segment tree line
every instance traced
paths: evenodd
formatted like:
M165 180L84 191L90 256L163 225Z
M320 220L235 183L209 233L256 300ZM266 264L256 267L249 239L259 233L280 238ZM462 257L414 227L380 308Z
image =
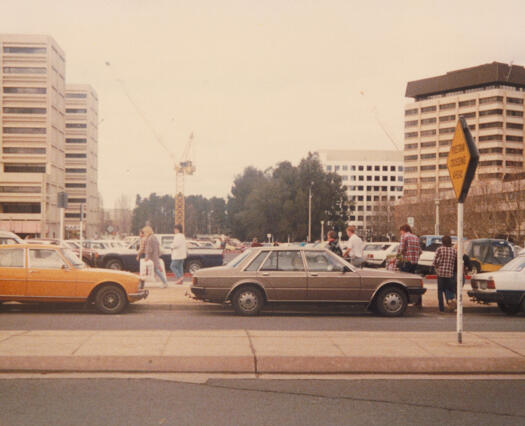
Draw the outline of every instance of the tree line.
M311 230L312 240L320 239L321 221L324 221L324 233L331 229L342 232L348 219L349 201L340 176L332 172L325 172L316 155L309 154L296 167L287 161L280 162L276 166L263 171L248 166L241 175L235 176L230 195L225 199L216 197L208 198L198 195L185 196L185 234L189 236L200 234L226 234L244 241L256 237L263 241L269 232L278 241L297 241L306 240L308 233L308 216L309 196L311 192ZM174 198L170 195L160 196L154 193L144 199L137 194L132 220L132 230L135 234L149 220L157 233L172 233L174 221Z

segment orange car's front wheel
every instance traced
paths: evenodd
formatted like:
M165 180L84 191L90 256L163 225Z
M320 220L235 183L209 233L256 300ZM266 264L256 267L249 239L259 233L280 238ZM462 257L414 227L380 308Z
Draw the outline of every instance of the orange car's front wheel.
M117 314L123 311L127 305L127 300L125 292L118 286L110 284L111 285L105 285L98 290L95 296L95 306L97 310L101 313L106 314Z

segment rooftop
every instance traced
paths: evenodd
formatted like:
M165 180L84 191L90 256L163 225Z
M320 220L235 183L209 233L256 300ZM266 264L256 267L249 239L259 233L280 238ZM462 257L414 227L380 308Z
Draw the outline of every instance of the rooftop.
M497 62L493 62L487 64L448 72L444 75L408 82L407 84L405 96L414 98L459 90L469 89L494 84L504 84L506 85L525 88L525 70L524 66L508 64Z

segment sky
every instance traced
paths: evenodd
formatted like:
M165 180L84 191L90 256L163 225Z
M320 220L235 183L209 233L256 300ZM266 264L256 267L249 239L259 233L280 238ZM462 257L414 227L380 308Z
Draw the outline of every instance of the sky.
M394 149L403 147L404 105L412 100L405 98L406 82L495 61L525 65L525 51L522 46L525 39L525 0L401 0L397 1L311 0L73 0L1 0L0 32L51 35L66 53L66 83L93 85L99 98L99 188L105 208L112 208L124 194L133 206L136 195L175 193L174 161L180 161L191 132L194 136L192 161L196 164L196 174L185 177L185 194L225 197L230 193L234 178L250 165L263 170L284 160L297 164L311 151L322 149Z

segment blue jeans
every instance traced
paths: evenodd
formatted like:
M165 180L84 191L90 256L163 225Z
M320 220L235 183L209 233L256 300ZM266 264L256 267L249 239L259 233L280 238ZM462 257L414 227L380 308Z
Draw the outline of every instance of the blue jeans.
M160 278L164 285L167 285L167 280L165 276L160 268L161 267L155 267L154 270L156 275Z
M455 298L454 283L453 278L445 277L438 277L437 281L437 285L438 301L439 309L442 313L444 311L444 307L443 296L444 295L447 302L450 300Z
M170 268L178 279L179 279L184 276L183 269L184 259L172 259L171 263Z

